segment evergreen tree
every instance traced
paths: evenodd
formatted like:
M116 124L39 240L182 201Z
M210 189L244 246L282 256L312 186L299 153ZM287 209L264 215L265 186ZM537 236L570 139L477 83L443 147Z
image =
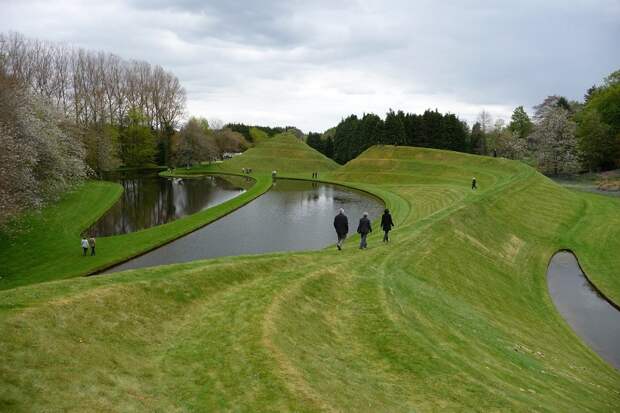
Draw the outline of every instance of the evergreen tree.
M334 139L334 159L339 163L343 164L353 158L351 156L352 152L352 148L359 121L356 115L352 115L340 122L340 123L336 128Z
M526 139L531 132L533 127L533 124L522 106L518 106L513 112L509 126L509 130L519 138L522 139Z
M383 142L384 124L380 117L374 114L365 114L360 123L358 133L361 146L358 153L356 153L354 157L368 148L372 146Z
M317 133L310 132L307 136L306 141L307 144L311 147L318 151L323 153L323 146L321 138L321 134Z
M433 111L427 109L424 113L422 117L423 123L423 128L425 132L424 141L422 145L427 147L436 148L440 147L441 134L442 120L443 117L437 110Z
M383 136L382 143L388 144L401 145L405 144L406 140L405 128L403 122L404 115L402 111L397 114L391 108L386 115L383 132Z

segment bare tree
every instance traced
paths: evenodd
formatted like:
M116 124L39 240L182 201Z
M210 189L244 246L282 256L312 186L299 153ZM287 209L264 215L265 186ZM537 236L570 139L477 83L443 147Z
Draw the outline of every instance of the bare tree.
M95 52L72 48L50 42L28 39L19 34L12 33L8 35L0 34L0 70L19 83L29 88L32 92L53 104L67 116L74 119L75 123L84 126L109 124L122 126L129 109L137 109L146 116L152 129L173 128L182 117L186 102L186 93L176 76L159 66L153 66L148 63L139 61L125 61L116 56L101 52Z
M493 122L492 117L489 112L485 111L487 110L482 110L479 114L477 120L481 127L481 131L485 134L486 134L492 131L491 130Z

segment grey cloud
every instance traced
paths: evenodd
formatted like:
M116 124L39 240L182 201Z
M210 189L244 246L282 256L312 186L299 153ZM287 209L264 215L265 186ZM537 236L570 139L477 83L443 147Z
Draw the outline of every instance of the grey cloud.
M161 64L178 75L188 91L192 109L207 111L199 114L233 120L255 119L272 124L282 120L295 120L302 128L325 129L350 112L386 110L390 107L414 110L430 107L453 112L472 120L481 108L495 108L499 115L508 116L511 108L519 104L529 108L549 94L563 94L573 99L580 98L589 86L620 66L620 55L617 40L620 36L620 3L614 0L540 1L501 2L476 0L468 1L335 1L147 0L119 0L85 6L83 2L44 3L24 1L7 4L7 18L0 21L0 31L16 30L33 37L61 40Z

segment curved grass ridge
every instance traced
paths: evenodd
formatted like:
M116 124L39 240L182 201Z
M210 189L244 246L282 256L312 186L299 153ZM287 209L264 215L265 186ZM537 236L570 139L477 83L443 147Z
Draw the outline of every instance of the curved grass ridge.
M348 242L342 252L333 250L225 258L138 270L103 277L58 281L0 292L2 334L0 338L0 400L5 410L74 409L128 411L427 411L431 410L610 411L620 405L620 375L583 344L557 312L547 292L545 275L548 258L555 250L572 246L588 257L591 268L618 269L610 252L593 253L600 235L613 239L614 231L601 223L615 211L614 205L563 189L523 164L441 151L386 146L371 148L359 158L323 177L328 180L343 181L381 196L393 210L396 226L389 246L381 245L378 232L369 237L369 249L361 252ZM469 186L472 173L478 178L480 190L472 192Z
M118 199L123 190L120 185L108 182L87 182L80 190L68 195L61 203L31 218L31 228L16 239L0 239L4 248L0 256L0 265L8 270L0 280L0 290L46 281L76 277L96 273L157 248L202 227L243 206L270 189L271 185L271 178L265 175L255 177L255 184L245 192L223 203L175 221L136 232L114 236L97 238L98 255L94 257L82 257L79 248L80 234L107 211ZM75 216L82 216L87 218L75 220Z

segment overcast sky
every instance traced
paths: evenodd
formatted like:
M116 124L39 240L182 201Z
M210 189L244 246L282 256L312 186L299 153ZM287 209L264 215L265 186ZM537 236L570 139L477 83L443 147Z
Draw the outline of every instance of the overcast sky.
M344 115L374 112L382 116L390 108L420 113L428 108L454 113L471 123L484 107L495 116L508 118L515 106L524 105L528 111L548 95L557 94L580 100L586 89L620 66L620 0L454 1L366 1L108 0L87 1L69 0L0 0L0 32L16 31L30 37L63 42L159 64L177 75L188 92L188 114L254 124L299 126L304 131L321 131L337 124Z

